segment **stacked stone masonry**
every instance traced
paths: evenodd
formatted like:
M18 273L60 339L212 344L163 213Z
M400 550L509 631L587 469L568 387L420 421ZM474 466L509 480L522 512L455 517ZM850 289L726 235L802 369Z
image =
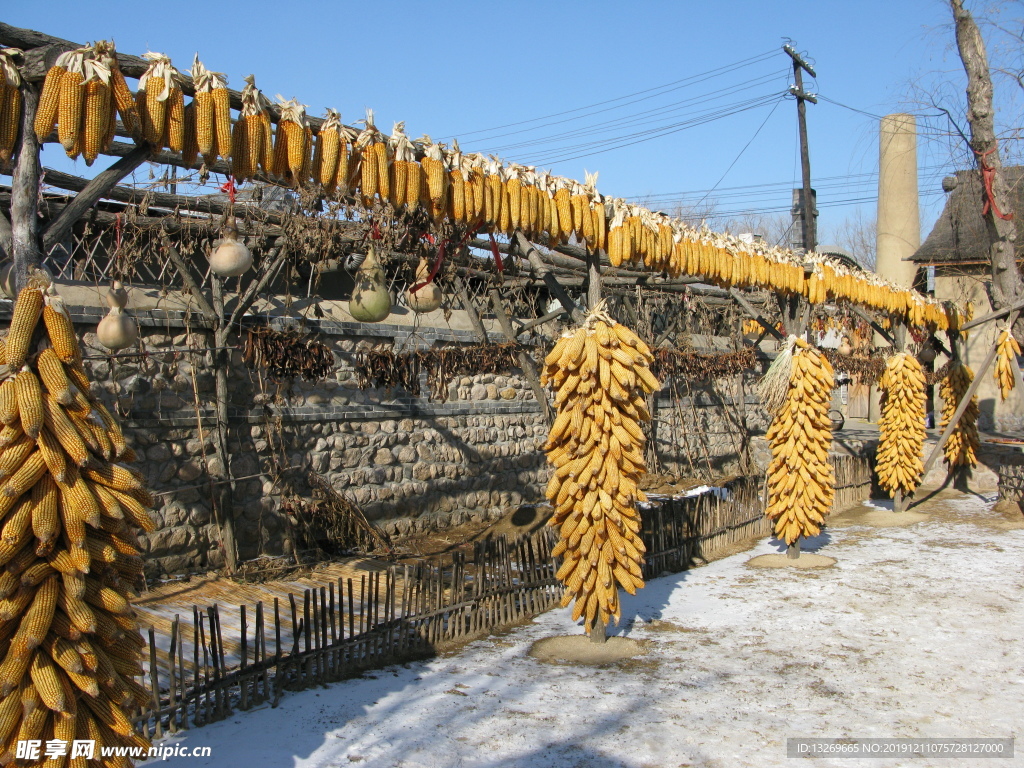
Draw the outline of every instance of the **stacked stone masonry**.
M359 389L352 364L359 346L393 342L400 349L444 343L476 343L472 333L445 328L417 329L414 335L407 326L309 321L307 326L332 348L338 368L333 378L315 384L299 380L279 385L244 366L240 351L231 351L229 446L232 476L237 479L234 495L240 558L287 553L289 545L274 468L315 469L391 534L441 529L467 522L494 519L523 504L542 502L548 472L541 449L548 427L525 378L517 370L505 375L459 376L450 384L447 403L428 401L425 380L420 398L374 388ZM156 531L143 538L149 577L205 570L223 565L217 511L211 506L211 479L224 473L214 454L214 376L206 332L200 327L187 328L183 313L156 311L136 312L146 356L114 358L96 340L94 329L103 312L95 307L72 307L95 392L121 413L148 484L157 496ZM736 470L742 443L736 420L745 413L750 427L763 427L748 381L745 409L737 410L732 389L697 388L676 407L663 392L658 403L658 457L663 471L684 474L708 466L718 471ZM301 494L303 471L289 474ZM275 318L274 327L287 327Z

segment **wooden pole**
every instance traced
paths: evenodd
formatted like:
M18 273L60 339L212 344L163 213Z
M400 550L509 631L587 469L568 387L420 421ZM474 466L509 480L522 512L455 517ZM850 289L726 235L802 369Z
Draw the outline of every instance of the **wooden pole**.
M471 325L483 344L489 344L488 336L479 313L472 301L465 283L461 278L455 277L453 281L458 297L463 308L467 315Z
M513 241L522 256L527 259L534 270L542 279L550 292L562 305L576 323L581 325L585 318L584 314L570 297L551 272L549 267L541 260L540 253L526 238L520 230L516 230L513 236Z
M11 254L14 265L16 287L19 291L27 282L30 269L39 267L43 256L39 231L38 205L40 174L39 147L35 133L34 124L39 96L36 86L23 81L21 88L22 98L22 118L19 142L16 146L15 161L12 179L11 226L12 233Z
M736 288L730 288L730 294L743 309L747 311L762 327L766 332L770 334L779 341L785 341L786 337L775 328L769 321L765 319L761 313L756 310Z

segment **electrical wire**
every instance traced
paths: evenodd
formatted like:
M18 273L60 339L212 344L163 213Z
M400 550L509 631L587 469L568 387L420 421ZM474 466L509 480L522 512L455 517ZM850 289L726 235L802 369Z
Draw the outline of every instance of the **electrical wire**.
M542 116L499 126L456 134L446 138L463 137L500 130L507 128L524 125L610 104L657 91L669 92L701 82L716 76L747 67L772 58L778 53L773 49L745 59L668 83L588 105ZM654 98L658 93L644 98ZM590 115L580 115L581 118Z

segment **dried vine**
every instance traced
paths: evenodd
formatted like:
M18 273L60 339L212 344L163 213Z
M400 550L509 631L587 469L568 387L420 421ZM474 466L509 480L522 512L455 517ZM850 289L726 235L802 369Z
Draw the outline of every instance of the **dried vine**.
M272 379L288 379L300 376L309 382L325 378L335 370L334 357L329 347L311 336L290 332L276 331L266 326L259 326L248 330L243 350L243 362L251 368L265 368Z

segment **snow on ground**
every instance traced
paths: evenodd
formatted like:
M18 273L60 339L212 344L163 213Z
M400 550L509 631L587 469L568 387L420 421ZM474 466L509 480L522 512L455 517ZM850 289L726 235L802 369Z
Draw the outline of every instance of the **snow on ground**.
M786 737L1013 737L1024 719L1024 647L1019 640L1024 626L1024 530L1001 530L989 524L991 499L950 495L930 504L931 520L903 528L835 527L810 544L839 560L831 570L760 570L744 565L751 556L783 550L777 542L763 541L753 549L687 572L654 579L635 598L625 597L621 633L645 643L643 656L601 668L545 664L527 655L535 639L579 632L565 610L555 610L504 636L477 641L452 656L380 670L324 689L285 694L279 708L243 713L175 739L185 747L212 746L210 759L171 758L166 766L270 767L451 768L674 768L678 766L793 766L785 751ZM821 760L795 765L868 766L927 765L923 759ZM1024 765L1023 755L1014 760L938 760L938 765Z

